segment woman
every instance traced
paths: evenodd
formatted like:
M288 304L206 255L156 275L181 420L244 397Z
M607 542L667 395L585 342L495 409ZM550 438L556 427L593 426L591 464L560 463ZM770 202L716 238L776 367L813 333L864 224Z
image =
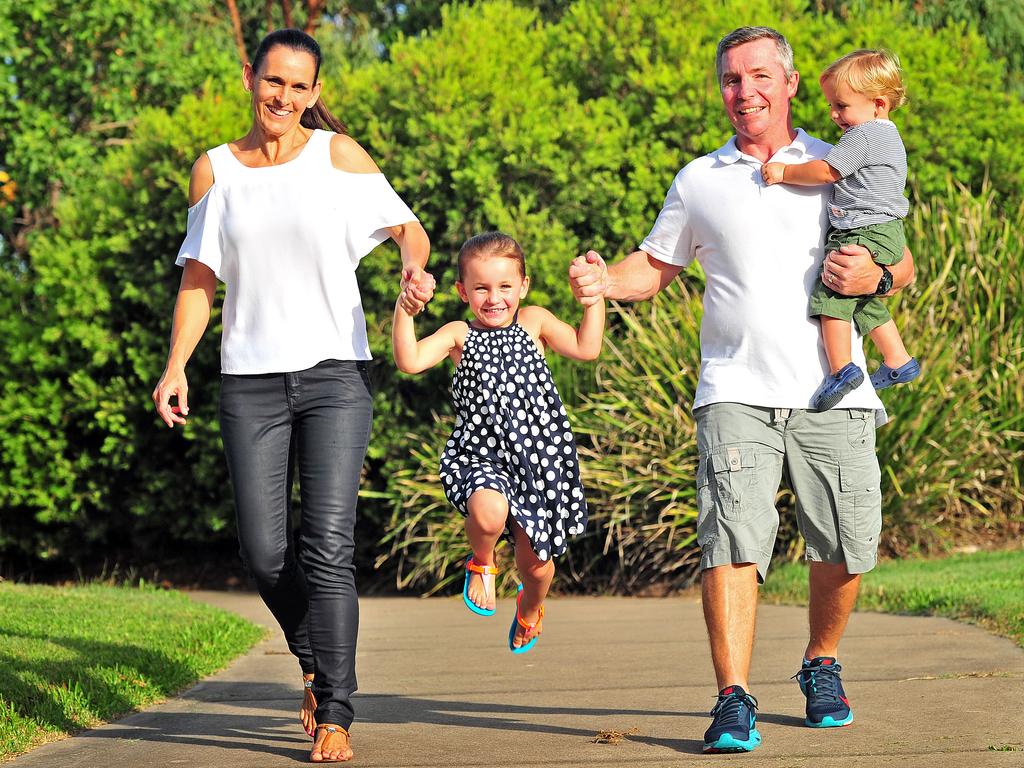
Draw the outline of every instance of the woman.
M299 30L275 30L262 41L252 63L243 67L243 85L252 95L253 122L245 137L207 151L192 166L187 233L176 263L184 269L175 307L167 366L152 395L158 413L169 427L185 423L188 410L185 365L207 326L218 278L228 286L223 309L221 431L234 493L241 552L265 602L281 626L293 654L298 657L307 689L300 715L305 728L314 738L311 762L334 762L352 759L348 729L354 717L350 697L356 689L354 662L358 615L353 559L357 488L371 425L371 400L365 362L370 356L355 270L361 258L389 236L401 250L403 287L409 286L408 310L418 312L432 295L434 280L423 271L430 251L426 233L369 157L320 102L320 50L315 40ZM293 551L288 518L292 459L297 453L302 509L299 553Z

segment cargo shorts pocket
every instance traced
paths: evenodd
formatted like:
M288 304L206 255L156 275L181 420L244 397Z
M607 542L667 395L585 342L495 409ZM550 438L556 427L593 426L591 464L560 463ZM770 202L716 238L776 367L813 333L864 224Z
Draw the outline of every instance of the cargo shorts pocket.
M838 515L844 548L862 553L874 550L877 546L882 524L881 511L880 468L875 454L871 452L843 458L839 462L840 490L838 502Z
M874 450L875 415L873 410L861 409L850 409L848 412L847 435L850 446L860 450Z
M711 501L718 515L730 520L741 520L749 506L749 497L757 482L756 453L753 447L732 446L717 449L708 455L706 463L707 482Z
M703 550L707 548L713 548L718 538L718 528L716 522L716 516L711 496L709 481L709 461L707 455L701 455L699 458L696 478L697 494L697 544Z

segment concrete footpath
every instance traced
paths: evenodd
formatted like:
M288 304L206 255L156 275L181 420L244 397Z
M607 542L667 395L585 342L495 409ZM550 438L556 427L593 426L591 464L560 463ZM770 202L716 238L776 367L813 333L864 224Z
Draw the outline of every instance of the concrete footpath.
M804 609L762 606L750 687L760 701L759 726L765 743L751 755L701 755L701 739L714 698L714 681L698 599L554 598L549 601L544 635L531 653L513 657L504 645L514 602L500 600L498 616L486 619L469 614L458 598L363 599L358 666L361 687L352 734L357 766L566 766L633 766L742 765L748 768L873 768L898 763L901 768L1024 767L1024 650L975 628L943 619L854 614L842 647L843 674L857 720L849 728L820 730L803 727L803 698L793 680L806 640ZM275 626L272 638L180 697L76 737L42 747L11 762L12 767L133 768L137 767L260 768L305 763L310 745L295 716L300 700L299 671ZM272 619L256 596L243 593L193 593L195 597L273 627ZM598 731L636 731L618 743L594 743Z

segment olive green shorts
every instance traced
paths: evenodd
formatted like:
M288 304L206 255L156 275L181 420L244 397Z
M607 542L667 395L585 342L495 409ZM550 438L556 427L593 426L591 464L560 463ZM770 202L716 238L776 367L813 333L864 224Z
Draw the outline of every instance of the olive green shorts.
M716 403L695 410L699 459L697 475L698 538L702 570L729 564L754 563L762 583L770 563L779 524L776 496L783 478L796 496L797 525L806 543L806 560L844 565L850 574L864 573L874 568L881 525L880 471L875 452L875 411L863 409L834 409L822 412L798 409L777 409L733 403Z
M826 316L853 322L862 336L891 320L891 315L881 299L869 296L855 297L844 296L833 291L821 282L820 276L812 291L809 316ZM892 265L902 260L906 241L902 220L897 220L846 230L830 228L826 237L825 253L838 250L842 245L853 244L862 245L870 250L876 263L884 265Z

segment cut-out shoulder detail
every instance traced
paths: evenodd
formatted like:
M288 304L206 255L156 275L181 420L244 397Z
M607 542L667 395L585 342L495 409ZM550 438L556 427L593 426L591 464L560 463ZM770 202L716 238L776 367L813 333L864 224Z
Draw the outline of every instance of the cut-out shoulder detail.
M189 207L193 207L209 192L215 181L212 162L205 151L193 164L189 184Z
M335 169L351 173L364 174L377 174L381 171L368 153L351 137L343 134L335 134L332 138L330 147L332 164Z

